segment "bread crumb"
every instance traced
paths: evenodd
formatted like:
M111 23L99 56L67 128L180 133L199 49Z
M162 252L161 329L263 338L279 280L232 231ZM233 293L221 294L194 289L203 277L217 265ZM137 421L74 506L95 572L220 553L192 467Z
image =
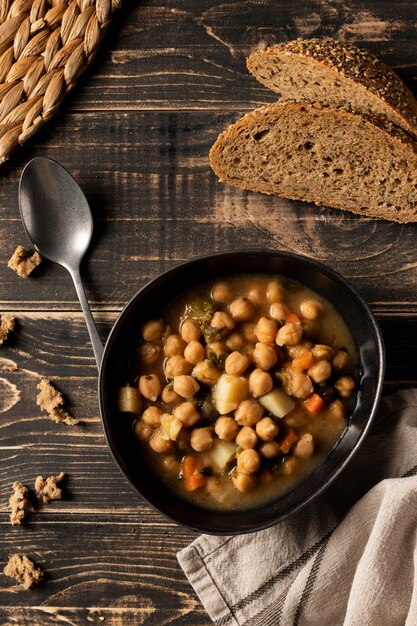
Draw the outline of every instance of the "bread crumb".
M61 393L46 379L42 379L37 387L40 391L37 397L36 403L42 410L46 411L53 420L58 423L64 422L69 425L75 425L80 421L76 418L75 418L62 408L64 401Z
M61 481L64 477L65 473L61 472L56 476L51 476L46 479L41 476L37 476L35 482L35 489L37 497L45 503L47 503L51 500L55 500L62 499L62 490L58 487L57 483Z
M10 496L9 501L10 509L11 507L10 521L13 526L20 525L26 514L27 513L33 511L28 495L28 490L21 482L14 482L12 486L14 491L14 493Z
M13 578L23 585L23 589L29 589L40 582L43 578L43 573L41 569L35 566L32 560L28 558L26 554L15 554L10 556L9 560L3 571L6 576Z
M7 362L1 368L3 371L14 372L18 370L17 364L14 362L10 360L7 360Z
M2 345L7 338L9 333L13 331L15 327L15 318L10 314L0 314L0 345Z
M8 267L16 272L19 276L24 278L29 276L34 269L41 263L42 259L38 252L31 253L30 251L26 250L24 246L19 245L8 262Z

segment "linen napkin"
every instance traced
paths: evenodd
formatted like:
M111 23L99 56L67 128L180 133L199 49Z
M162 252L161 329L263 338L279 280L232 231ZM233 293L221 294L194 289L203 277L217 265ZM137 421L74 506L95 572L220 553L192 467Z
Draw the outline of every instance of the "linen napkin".
M385 398L370 434L344 472L327 491L305 510L269 529L247 535L228 537L201 536L177 555L180 564L211 618L219 626L417 626L417 389L410 389Z

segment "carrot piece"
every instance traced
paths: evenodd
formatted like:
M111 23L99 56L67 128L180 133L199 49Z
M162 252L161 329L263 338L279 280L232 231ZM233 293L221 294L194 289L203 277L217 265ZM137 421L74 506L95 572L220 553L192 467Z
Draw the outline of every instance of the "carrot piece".
M288 314L285 319L286 323L301 323L299 316L295 313L292 312Z
M299 441L299 437L297 433L289 427L288 431L284 437L280 442L280 448L282 453L284 454L288 453L295 444Z
M200 468L200 464L199 459L195 456L184 456L182 462L181 469L183 477L187 477L191 476L197 472L198 472Z
M316 393L312 393L303 403L306 409L313 415L317 415L321 411L325 404L325 402L321 396Z
M200 462L198 458L194 456L185 456L182 461L181 469L184 482L184 486L187 491L191 492L201 487L205 484L206 480L205 476L202 475L200 469Z
M292 368L297 372L302 372L310 368L314 363L314 359L313 355L311 351L306 351L299 356L294 359L292 363Z
M184 486L186 490L186 491L191 492L196 490L200 488L206 483L206 479L203 475L199 474L199 475L190 476L188 477L184 477Z

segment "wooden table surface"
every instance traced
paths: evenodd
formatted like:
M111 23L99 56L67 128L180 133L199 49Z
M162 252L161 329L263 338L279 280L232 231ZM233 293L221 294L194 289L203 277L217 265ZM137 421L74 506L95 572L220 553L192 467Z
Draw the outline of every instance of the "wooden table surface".
M18 319L17 330L0 352L0 369L11 359L19 368L14 372L0 371L0 549L1 569L10 553L24 551L46 570L46 583L31 591L22 591L3 575L0 579L0 626L104 623L113 626L210 625L210 621L178 565L174 553L194 539L194 533L171 523L142 501L115 466L103 438L96 396L97 372L88 335L69 274L61 268L47 262L28 280L20 279L5 265L17 244L27 243L18 212L17 191L20 172L28 159L41 154L61 161L76 177L90 201L95 221L95 238L83 270L86 289L104 341L119 311L141 285L176 263L204 253L256 246L294 251L321 260L347 276L369 302L381 323L387 348L387 390L417 383L416 227L358 217L344 212L239 191L218 183L208 164L208 150L220 131L246 111L276 98L252 78L245 69L245 56L259 46L302 36L330 35L361 44L384 58L417 91L417 40L413 26L417 21L417 4L409 1L255 0L228 3L223 0L178 0L126 2L104 40L101 54L56 118L2 168L0 175L0 312L12 311ZM32 486L37 474L48 475L67 472L66 499L42 506L23 527L10 527L7 503L13 480ZM36 384L43 375L51 379L67 397L73 413L83 421L76 428L58 424L41 415L36 403Z

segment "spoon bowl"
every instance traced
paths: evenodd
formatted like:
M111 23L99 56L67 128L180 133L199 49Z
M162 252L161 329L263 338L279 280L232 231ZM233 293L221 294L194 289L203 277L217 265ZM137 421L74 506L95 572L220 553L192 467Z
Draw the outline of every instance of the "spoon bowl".
M89 205L82 191L72 176L58 162L42 157L38 157L31 160L25 167L21 176L19 188L19 204L21 217L27 233L35 248L41 255L63 266L70 272L84 313L98 368L100 367L103 346L97 331L83 288L80 275L80 264L89 246L93 231L93 221Z

